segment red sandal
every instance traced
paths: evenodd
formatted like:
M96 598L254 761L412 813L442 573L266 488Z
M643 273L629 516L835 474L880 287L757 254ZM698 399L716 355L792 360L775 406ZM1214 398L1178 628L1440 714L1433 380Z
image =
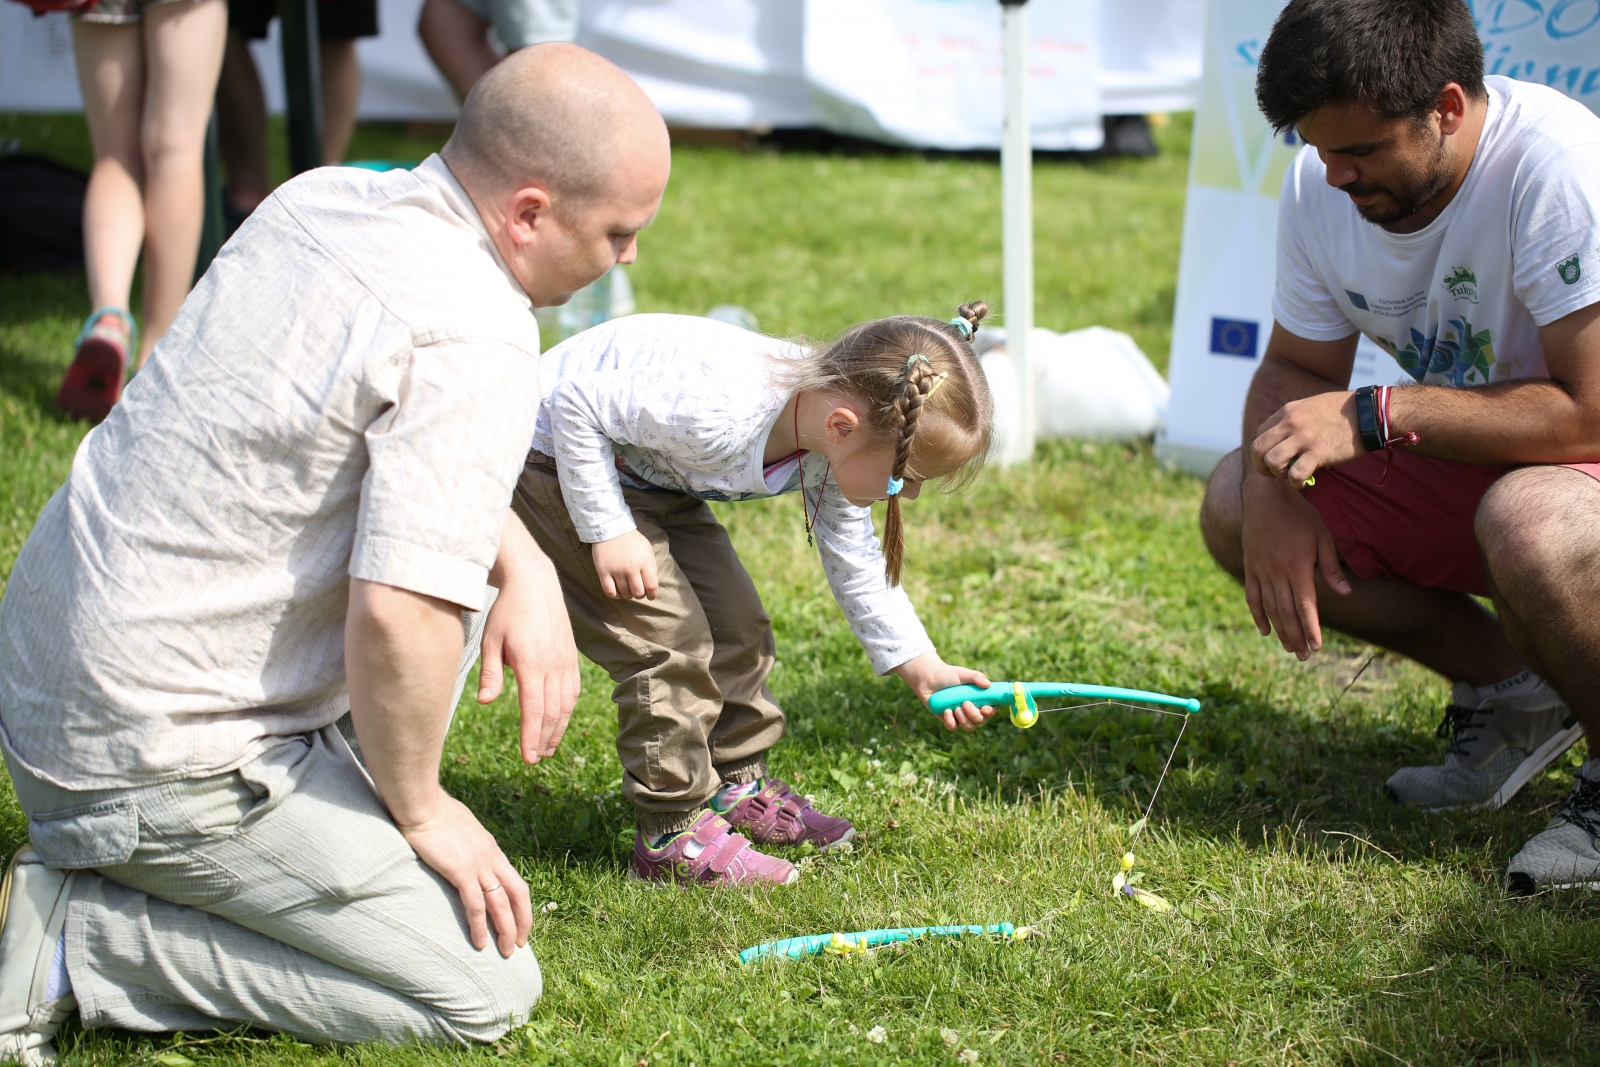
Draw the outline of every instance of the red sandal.
M56 398L57 407L72 417L98 423L107 416L120 397L130 353L136 344L137 327L130 313L122 308L108 306L98 309L89 316L75 342L75 353Z

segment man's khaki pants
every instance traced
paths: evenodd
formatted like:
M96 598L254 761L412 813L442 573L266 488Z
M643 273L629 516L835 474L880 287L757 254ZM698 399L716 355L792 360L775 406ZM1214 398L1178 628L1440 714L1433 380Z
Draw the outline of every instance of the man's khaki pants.
M663 490L623 489L638 528L654 548L659 584L657 599L613 600L602 592L589 544L582 543L566 508L552 460L533 452L518 483L512 506L558 571L578 647L616 682L612 696L618 708L618 751L625 773L622 792L637 808L639 831L649 836L685 829L723 782L751 781L765 773L764 754L784 734L785 718L765 684L776 658L772 629L754 585L724 529L704 502L685 494Z
M112 1026L144 1031L203 1030L249 1023L318 1043L369 1041L444 1044L493 1040L527 1017L541 992L541 973L530 946L503 960L495 948L473 949L456 890L417 859L336 728L288 738L233 773L133 788L69 792L42 781L7 759L33 845L47 865L74 871L65 929L66 964L85 1027Z

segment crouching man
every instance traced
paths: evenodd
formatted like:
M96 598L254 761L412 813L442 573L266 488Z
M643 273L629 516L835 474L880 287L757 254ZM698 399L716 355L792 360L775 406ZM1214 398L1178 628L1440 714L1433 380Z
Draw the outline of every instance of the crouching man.
M216 260L123 400L86 439L19 556L0 606L0 738L32 842L12 863L0 905L0 1058L49 1059L58 1022L77 1009L84 1025L168 1032L250 1024L314 1042L458 1043L494 1039L527 1016L541 992L527 887L492 836L438 784L439 761L463 649L462 609L481 609L490 583L501 589L486 625L486 677L508 662L520 675L523 756L532 762L553 752L577 694L577 658L554 571L508 508L538 407L536 306L555 304L635 253L634 235L657 211L671 162L664 124L638 88L612 64L571 45L548 45L510 58L478 83L445 150L413 171L318 170L287 184L252 216ZM367 772L332 724L349 711Z
M1203 506L1202 527L1212 555L1243 583L1256 624L1302 658L1321 646L1322 624L1417 660L1455 683L1440 732L1450 743L1442 766L1402 768L1387 781L1391 798L1432 809L1501 804L1587 730L1600 732L1600 428L1600 118L1550 88L1483 75L1483 48L1463 0L1289 0L1260 56L1257 99L1274 128L1294 128L1307 144L1286 175L1280 204L1274 330L1246 401L1243 449L1216 468ZM1600 760L1590 760L1556 819L1511 861L1512 889L1600 883ZM1346 390L1359 333L1382 345L1416 381L1401 388ZM1483 610L1471 594L1492 596L1497 615Z

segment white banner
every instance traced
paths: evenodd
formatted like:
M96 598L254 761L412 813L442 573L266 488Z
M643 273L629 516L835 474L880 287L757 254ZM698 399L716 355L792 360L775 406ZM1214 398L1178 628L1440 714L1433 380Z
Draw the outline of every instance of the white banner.
M0 110L23 111L79 111L81 104L75 70L69 17L61 12L36 18L28 8L8 0L0 0Z
M1202 68L1202 41L1206 16L1206 0L1106 0L1099 7L1099 83L1102 111L1106 114L1141 114L1194 110Z
M1284 0L1230 0L1211 3L1204 42L1204 67L1194 132L1169 369L1172 395L1167 424L1156 451L1187 469L1206 474L1223 455L1240 445L1244 397L1272 327L1277 201L1284 172L1299 147L1291 134L1275 138L1254 102L1257 57ZM1600 110L1600 0L1478 0L1476 8L1489 71L1550 84ZM1358 348L1351 384L1391 383L1407 376L1384 351L1363 336Z
M636 78L673 125L745 129L827 125L844 132L932 147L996 147L999 127L999 4L992 0L583 0L579 41L615 61ZM1034 29L1034 122L1040 148L1094 148L1100 141L1098 80L1103 81L1112 114L1191 108L1199 71L1198 14L1205 0L1115 0L1105 5L1116 12L1096 34L1100 0L1031 0L1029 10ZM457 102L426 56L414 30L422 0L379 0L380 36L357 43L364 79L358 114L365 119L452 119ZM21 4L0 0L0 110L75 111L81 109L66 15L36 19ZM282 113L281 55L274 21L271 38L253 47L272 111ZM1096 58L1103 47L1109 59L1103 69ZM813 71L805 62L810 40Z
M831 130L885 142L955 150L999 148L1003 121L1000 5L990 0L808 0L805 30L805 67L820 124ZM1097 0L1035 0L1027 5L1029 36L1029 114L1035 148L1096 150L1103 141L1097 80Z
M740 129L813 126L815 120L802 54L806 7L796 0L670 0L642 3L637 0L587 0L583 7L579 43L613 60L637 80L672 125Z

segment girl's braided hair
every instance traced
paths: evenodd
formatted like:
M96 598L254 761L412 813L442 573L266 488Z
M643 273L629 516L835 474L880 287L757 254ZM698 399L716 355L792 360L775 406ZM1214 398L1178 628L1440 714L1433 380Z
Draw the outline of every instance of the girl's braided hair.
M961 485L977 473L990 448L994 405L971 341L989 309L985 302L964 303L957 312L965 327L923 316L899 316L862 323L810 358L779 369L786 388L820 391L857 400L867 409L866 427L893 447L892 478L922 482L930 471ZM883 542L889 584L899 585L903 559L903 537L900 496L888 496Z

